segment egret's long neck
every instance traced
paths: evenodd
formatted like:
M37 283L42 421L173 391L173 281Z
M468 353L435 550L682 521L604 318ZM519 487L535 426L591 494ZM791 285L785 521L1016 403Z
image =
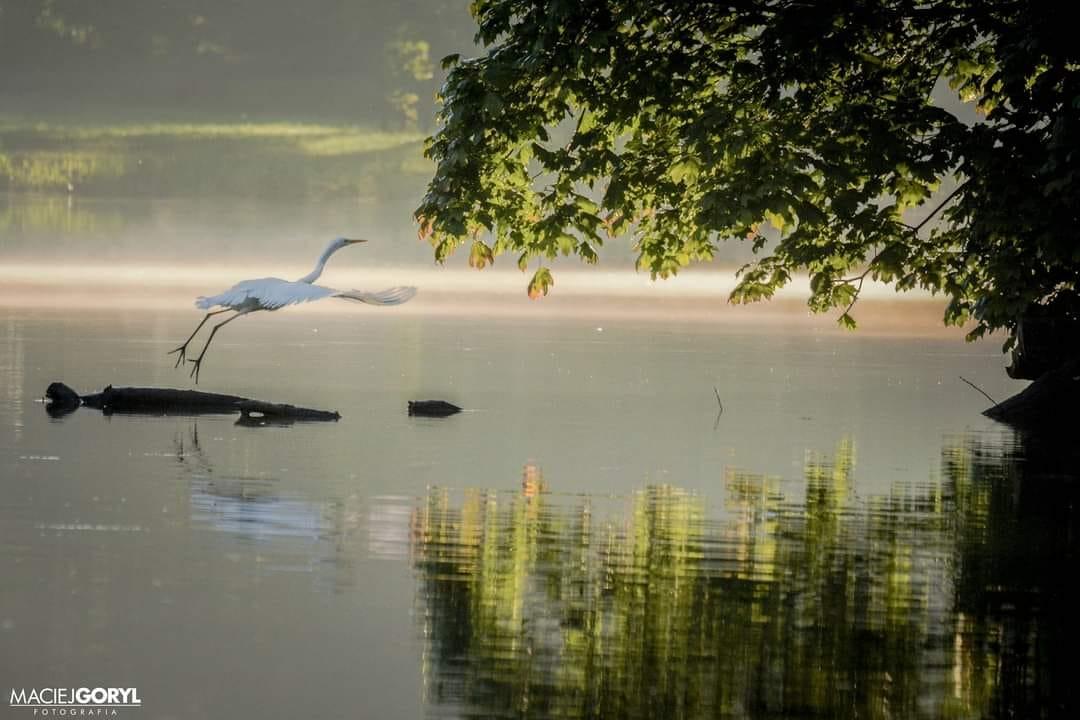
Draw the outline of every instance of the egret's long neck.
M320 277L327 262L331 255L338 250L342 246L335 246L332 244L326 248L319 257L313 270L306 276L299 278L297 282L312 283Z

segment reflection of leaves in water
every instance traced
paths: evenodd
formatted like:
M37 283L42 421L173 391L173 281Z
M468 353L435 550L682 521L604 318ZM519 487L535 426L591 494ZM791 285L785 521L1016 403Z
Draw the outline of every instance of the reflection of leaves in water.
M957 609L960 619L956 637L957 677L967 693L983 695L1000 716L1029 717L1045 716L1076 717L1080 704L1076 688L1073 653L1080 635L1076 612L1077 595L1073 587L1080 530L1078 469L1080 456L1073 437L1017 437L1018 443L1003 450L971 438L959 438L946 449L946 471L956 478L958 554Z
M421 162L421 134L379 131L356 127L292 123L227 123L70 126L10 123L0 125L0 188L69 191L94 194L216 195L224 193L240 196L298 197L320 195L377 195L389 183L419 183L417 176L430 172L429 164Z
M88 234L112 232L122 229L127 223L125 216L117 211L88 204L70 196L33 194L20 196L18 202L6 202L0 199L0 231L20 232L27 231L56 231L75 234Z
M702 498L670 486L648 487L616 508L597 498L470 491L458 502L447 491L431 491L414 519L414 557L428 653L424 670L431 704L469 716L654 717L986 717L1011 706L1002 672L1027 660L994 649L1002 629L966 610L971 601L985 602L985 577L968 578L964 567L976 548L981 555L998 527L979 507L1011 492L998 471L971 476L970 448L946 448L941 482L896 486L890 493L861 500L854 494L854 446L843 441L829 460L809 453L804 466L804 493L784 494L779 479L732 470L724 476L727 498L722 513L712 518ZM1025 638L1039 636L1029 612ZM995 582L1011 587L1015 578L998 577Z
M6 176L12 188L38 190L52 188L65 190L91 179L98 180L122 177L127 171L127 159L121 155L102 150L37 150L28 152L15 152L0 156L0 172Z

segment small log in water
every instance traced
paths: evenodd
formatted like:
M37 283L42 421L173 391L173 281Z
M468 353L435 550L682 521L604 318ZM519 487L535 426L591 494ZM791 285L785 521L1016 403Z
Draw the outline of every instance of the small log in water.
M340 419L340 413L267 402L236 396L188 390L107 386L102 392L81 396L63 383L53 382L45 392L51 414L63 414L84 406L101 410L105 413L168 414L225 414L238 413L245 418L257 415L269 418L296 420L333 421Z
M419 401L408 401L408 414L411 416L434 417L445 417L453 415L463 411L460 407L448 402L440 400L419 400Z

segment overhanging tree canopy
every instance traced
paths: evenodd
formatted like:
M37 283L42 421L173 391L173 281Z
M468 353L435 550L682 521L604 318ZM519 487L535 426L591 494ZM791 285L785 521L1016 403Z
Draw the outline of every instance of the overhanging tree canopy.
M440 262L461 244L471 243L470 264L482 267L504 252L515 253L523 270L536 257L541 264L529 285L530 295L546 294L553 278L542 262L563 253L594 263L603 240L630 234L637 244L639 268L665 278L693 261L711 259L718 242L732 238L749 240L763 256L742 270L732 301L767 299L799 270L810 273L813 310L839 309L842 324L855 325L849 311L867 277L946 294L946 323L976 322L970 338L998 328L1014 329L1018 316L1034 303L1071 318L1077 313L1080 246L1076 243L1080 156L1080 46L1054 3L1006 0L799 2L708 2L664 0L476 0L471 7L487 54L473 59L449 57L440 128L427 147L438 168L416 215ZM945 82L981 113L976 122L948 111L937 99Z

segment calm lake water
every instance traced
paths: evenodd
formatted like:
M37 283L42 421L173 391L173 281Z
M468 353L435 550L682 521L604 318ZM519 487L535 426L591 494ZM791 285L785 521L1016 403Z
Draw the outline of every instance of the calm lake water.
M956 338L917 339L785 330L752 332L707 324L498 319L376 312L253 316L230 326L208 356L200 388L340 410L338 423L244 428L229 416L176 417L108 416L86 408L52 419L37 399L54 379L87 393L108 383L188 387L187 377L164 355L199 319L196 312L71 310L0 309L0 674L6 687L134 686L144 703L131 717L683 717L974 718L1066 716L1077 700L1069 660L1075 645L1076 465L1062 446L1038 446L980 417L981 398L956 378L963 373L1001 396L1009 392L994 345L966 345ZM406 400L432 397L457 402L469 411L443 420L407 418Z

